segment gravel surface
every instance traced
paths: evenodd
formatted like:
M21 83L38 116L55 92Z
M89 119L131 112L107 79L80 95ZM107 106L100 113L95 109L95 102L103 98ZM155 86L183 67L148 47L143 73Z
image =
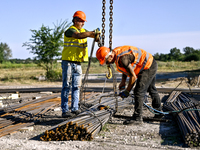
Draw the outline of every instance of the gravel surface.
M0 149L5 150L63 150L61 149L70 150L93 150L91 149L101 150L152 150L168 149L187 150L199 149L197 148L189 148L185 145L181 135L180 131L176 122L172 116L164 116L169 122L148 121L144 121L143 125L123 125L124 118L118 118L112 117L101 132L95 136L95 138L91 141L53 141L45 142L40 140L40 136L47 130L53 126L62 122L67 119L61 118L61 111L60 106L57 106L48 111L42 120L29 128L20 130L0 138ZM15 103L20 103L33 100L34 97L40 97L52 94L50 93L21 93L20 98L15 101ZM133 106L116 113L120 115L131 116L134 110ZM148 109L144 108L144 117L153 117L153 115ZM168 94L159 93L163 103L167 99ZM0 96L6 96L9 95L5 93ZM151 102L151 100L148 101Z

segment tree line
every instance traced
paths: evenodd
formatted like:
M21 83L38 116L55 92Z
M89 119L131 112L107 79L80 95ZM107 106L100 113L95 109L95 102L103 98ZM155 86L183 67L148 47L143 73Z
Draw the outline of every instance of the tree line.
M12 52L8 45L8 44L0 42L0 63L2 63L6 61L9 61L13 63L37 63L38 65L43 67L46 71L46 75L50 78L56 74L56 70L54 70L54 63L56 59L61 59L61 55L63 47L63 36L65 31L71 24L72 23L68 23L65 19L65 21L54 24L54 28L49 28L51 27L43 25L37 30L30 30L32 33L31 37L28 42L24 42L22 46L27 47L27 51L28 50L35 55L35 56L32 61L29 57L25 60L17 59L10 59L12 56ZM187 47L183 48L184 54L181 53L179 49L175 47L170 50L170 53L166 54L161 54L157 53L153 56L156 60L165 61L192 61L190 60L199 61L200 59L200 49L195 49L191 47ZM92 62L97 62L98 60L94 57L93 59L92 57Z
M185 53L181 53L180 49L179 49L175 47L175 48L170 49L170 53L166 54L160 53L160 54L158 53L154 54L154 58L157 60L162 61L166 61L164 62L169 61L199 61L200 59L200 49L195 49L191 47L187 47L183 48L183 52Z
M153 55L156 60L163 61L196 61L200 61L200 49L195 49L191 47L187 47L183 48L183 53L180 52L180 49L179 49L175 47L175 48L170 49L170 53L166 54L161 53L157 53ZM2 43L1 41L0 46L0 63L6 62L10 61L9 62L18 64L22 63L20 64L37 63L35 64L39 63L39 60L35 58L31 59L31 58L24 59L20 59L14 58L16 59L11 59L12 55L12 51L9 47L7 43ZM91 61L94 63L98 62L99 61L95 58L97 57L93 57ZM58 56L57 59L61 59L61 55L60 58ZM54 59L55 61L55 58Z

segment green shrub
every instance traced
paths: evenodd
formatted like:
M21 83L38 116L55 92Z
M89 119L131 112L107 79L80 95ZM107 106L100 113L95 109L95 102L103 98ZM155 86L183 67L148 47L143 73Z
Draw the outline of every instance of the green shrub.
M46 77L48 80L55 81L63 79L62 78L62 72L59 70L49 70L51 71L46 72Z

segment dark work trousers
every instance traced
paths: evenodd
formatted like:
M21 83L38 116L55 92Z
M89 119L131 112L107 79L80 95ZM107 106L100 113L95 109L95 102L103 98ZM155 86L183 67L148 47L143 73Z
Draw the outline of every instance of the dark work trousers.
M138 75L137 81L136 82L136 86L134 90L135 104L135 110L134 114L137 118L137 116L142 116L142 110L144 98L147 92L148 92L152 99L152 104L153 108L158 109L156 110L161 110L161 101L156 88L155 85L156 77L157 67L157 63L153 58L153 61L151 67L149 69L141 71Z

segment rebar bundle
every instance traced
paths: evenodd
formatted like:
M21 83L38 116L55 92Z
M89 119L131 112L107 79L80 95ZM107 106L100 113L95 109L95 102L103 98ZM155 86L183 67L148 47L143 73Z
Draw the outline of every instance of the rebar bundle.
M119 108L123 109L128 106L132 103L132 99L124 101L120 101L116 100L113 94L114 93L107 93L107 97L105 94L95 95L87 100L87 103L91 103L94 105L76 117L61 123L55 126L50 129L45 131L45 132L40 138L41 140L46 141L58 141L79 140L84 141L87 140L92 140L95 136L102 129L105 124L115 112L116 110L115 111L116 101L118 104ZM99 106L107 106L102 109L101 110L102 107ZM101 99L101 103L99 103L99 99Z
M83 141L88 140L92 140L94 136L98 133L108 120L110 115L110 112L105 110L100 110L102 111L95 112L95 114L94 116L88 115L81 116L74 119L68 121L66 124L62 125L57 125L59 126L51 130L46 130L43 136L40 137L41 140L46 141L59 141L78 140Z
M186 94L179 91L173 91L169 97L164 105L165 108L171 111L176 112L175 115L177 121L182 134L184 140L187 145L191 147L196 146L194 147L200 146L200 120L199 103L198 103L193 100Z

